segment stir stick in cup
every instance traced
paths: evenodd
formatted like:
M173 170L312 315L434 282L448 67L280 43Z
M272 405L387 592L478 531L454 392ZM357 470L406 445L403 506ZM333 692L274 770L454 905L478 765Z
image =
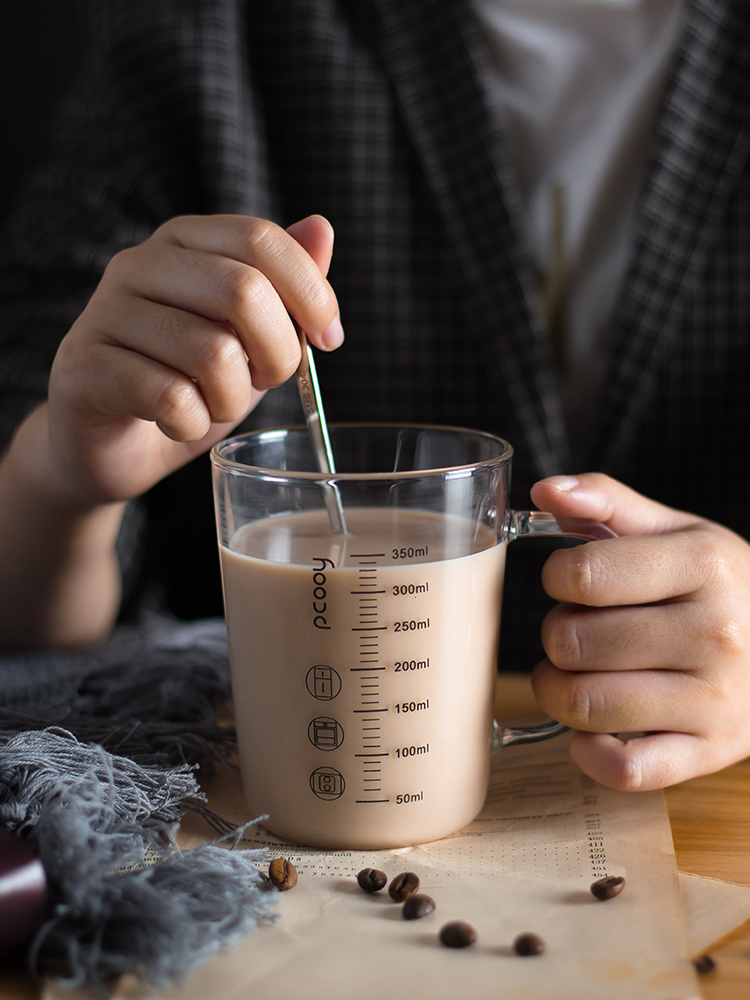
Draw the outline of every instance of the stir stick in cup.
M335 474L336 470L312 350L302 329L296 325L301 347L301 359L296 375L308 429L311 437L316 464L320 472ZM325 489L325 502L333 533L347 534L347 526L339 489L335 483L329 483Z

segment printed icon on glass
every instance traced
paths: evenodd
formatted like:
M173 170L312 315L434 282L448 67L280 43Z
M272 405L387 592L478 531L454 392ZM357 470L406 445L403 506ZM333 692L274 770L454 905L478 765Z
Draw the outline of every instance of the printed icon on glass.
M310 741L316 748L326 751L334 750L342 744L344 737L344 730L335 719L324 717L313 719L308 728L308 734Z
M334 768L328 767L319 767L310 776L310 788L318 798L325 800L336 800L344 793L346 783L342 774Z
M341 678L337 671L328 665L320 664L313 666L306 674L306 685L310 694L317 699L323 701L329 701L335 699L341 690Z

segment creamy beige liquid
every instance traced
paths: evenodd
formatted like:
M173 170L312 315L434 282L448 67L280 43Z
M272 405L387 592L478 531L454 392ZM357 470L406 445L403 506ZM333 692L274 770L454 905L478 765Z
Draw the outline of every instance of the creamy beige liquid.
M265 825L277 835L300 843L337 848L367 849L401 846L437 839L465 826L480 811L486 792L491 742L491 722L505 549L486 528L476 529L469 521L407 511L347 508L348 535L332 535L325 512L274 516L239 529L221 557L243 784L251 814L269 814Z

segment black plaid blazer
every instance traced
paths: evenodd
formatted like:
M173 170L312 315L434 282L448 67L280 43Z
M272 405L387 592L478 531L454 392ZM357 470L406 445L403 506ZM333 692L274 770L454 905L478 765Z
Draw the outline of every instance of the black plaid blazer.
M336 230L336 246L330 277L339 297L348 343L319 363L329 418L431 421L479 427L505 435L516 447L514 504L527 506L529 485L539 476L572 470L558 392L545 335L536 322L534 278L519 236L520 200L502 129L483 103L484 54L480 30L465 0L100 0L91 16L93 43L88 66L58 128L55 157L36 178L1 247L3 307L0 334L0 431L5 442L20 418L44 395L49 365L61 337L82 308L113 252L145 239L158 224L176 214L226 212L267 216L284 225L314 211L328 216ZM587 467L607 471L661 501L711 517L750 537L750 9L746 0L690 0L637 213L634 253L611 323L607 369L594 415L595 433ZM204 559L215 562L211 509L204 461L152 490L129 520L130 577L186 617L216 609L191 570ZM268 425L301 420L295 386L290 384L269 394L252 422ZM526 591L520 572L506 603L504 639L511 663L525 628ZM157 567L162 557L185 550L185 566L167 580Z

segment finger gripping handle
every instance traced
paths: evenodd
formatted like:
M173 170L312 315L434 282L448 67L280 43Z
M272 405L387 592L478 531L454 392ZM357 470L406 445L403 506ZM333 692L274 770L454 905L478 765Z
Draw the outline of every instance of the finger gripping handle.
M605 540L617 537L615 532L599 521L572 517L556 517L549 513L536 511L511 511L508 529L508 541L513 541L520 537L532 535L552 537L569 537L587 541ZM555 721L551 720L544 723L524 726L504 727L496 724L496 730L494 738L494 749L506 746L543 741L566 731L569 727Z

